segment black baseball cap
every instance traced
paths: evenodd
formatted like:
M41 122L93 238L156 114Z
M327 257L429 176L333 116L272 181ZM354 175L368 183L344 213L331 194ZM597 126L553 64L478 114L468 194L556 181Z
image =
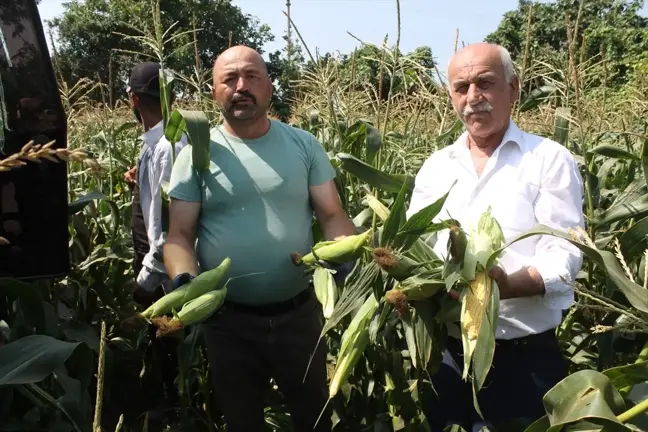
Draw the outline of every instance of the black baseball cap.
M127 88L127 92L131 92L150 95L156 97L160 97L160 85L159 78L160 64L155 62L144 62L135 66L132 70Z

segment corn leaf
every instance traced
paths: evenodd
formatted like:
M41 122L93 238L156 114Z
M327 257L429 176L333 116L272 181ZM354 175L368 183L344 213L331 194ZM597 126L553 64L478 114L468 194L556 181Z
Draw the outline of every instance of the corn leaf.
M594 220L594 225L597 227L606 225L615 222L632 218L640 218L648 215L648 202L643 198L629 204L618 204L613 206Z
M644 182L648 184L648 137L643 139L645 140L644 141L642 147L641 158L641 162Z
M371 166L348 153L338 153L336 157L340 162L340 168L362 181L384 192L395 193L399 193L403 185L406 185L408 192L413 191L414 185L414 178L408 175L398 174L391 174L385 173Z
M639 161L640 159L638 156L626 150L616 146L604 144L596 147L587 153L602 155L611 158L625 160L632 160Z
M97 190L92 190L85 195L72 202L68 204L68 215L73 215L79 212L85 208L91 201L96 200L102 200L106 198L104 194Z
M648 298L646 295L646 290L641 286L628 279L621 265L613 253L593 248L573 239L565 233L555 230L543 225L539 225L531 230L518 236L493 253L489 259L489 263L496 258L499 253L512 244L523 239L537 235L548 235L563 239L569 242L578 248L603 270L606 274L608 281L618 288L625 296L633 307L643 312L648 313Z
M162 67L159 72L160 94L160 100L162 108L163 120L163 125L166 129L171 113L171 100L175 78L171 71Z
M49 336L41 335L28 335L4 346L0 351L0 386L34 383L42 381L66 361L79 346L81 342L67 342L58 340Z
M342 292L336 304L332 316L325 322L320 335L323 336L329 331L336 326L347 316L363 304L368 294L372 292L373 285L376 279L380 274L380 268L374 261L365 266L358 272L351 273L348 278L345 284L345 288Z
M419 365L421 365L419 351L417 347L417 341L416 339L413 318L411 313L407 313L401 319L407 347L412 364L413 368L418 368Z
M408 193L406 184L402 184L401 189L396 199L393 204L388 217L383 226L383 229L380 241L380 245L384 247L389 245L393 242L395 247L399 247L395 240L400 228L405 220L406 216L405 204Z
M633 225L619 237L621 251L626 261L631 262L642 256L644 252L648 247L648 217L645 217L638 221Z
M382 142L380 132L378 129L367 123L366 124L366 159L367 163L372 164L379 150L382 146Z
M192 146L192 153L193 165L196 170L201 171L208 168L210 162L209 149L211 140L210 135L209 122L204 112L200 111L192 111L179 109L175 109L165 130L165 136L171 142L172 146L181 139L183 133L187 134L189 144Z
M452 189L456 183L456 179L446 194L411 216L400 228L395 241L395 246L402 246L407 249L423 234L429 232L434 232L449 227L454 221L446 221L436 224L431 223L441 211Z
M570 124L569 119L571 115L571 109L563 107L557 107L555 114L555 121L553 139L554 140L559 143L566 147L568 142L569 134L569 130Z
M546 101L548 97L552 95L557 89L555 86L549 85L543 85L543 86L533 89L524 101L519 105L518 111L521 113L528 111L537 107L542 103Z
M621 432L629 432L631 429L619 422L616 417L625 410L625 405L622 397L607 376L595 370L586 369L573 373L560 382L545 394L543 401L547 414L546 418L549 423L549 428L544 430L548 432L557 432L563 430L567 426L588 423L592 425L604 426L604 431ZM527 431L540 429L531 427Z
M648 381L648 361L643 361L643 362L631 364L610 368L601 372L610 379L613 386L618 390L644 382Z

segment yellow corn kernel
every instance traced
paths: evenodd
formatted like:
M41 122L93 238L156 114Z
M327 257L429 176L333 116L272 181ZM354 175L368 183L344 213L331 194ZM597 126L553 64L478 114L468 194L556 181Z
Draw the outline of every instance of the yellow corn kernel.
M479 334L485 313L487 307L488 307L491 296L492 284L491 278L484 272L479 272L470 284L470 288L462 301L466 302L463 312L461 322L464 329L469 340L476 340Z

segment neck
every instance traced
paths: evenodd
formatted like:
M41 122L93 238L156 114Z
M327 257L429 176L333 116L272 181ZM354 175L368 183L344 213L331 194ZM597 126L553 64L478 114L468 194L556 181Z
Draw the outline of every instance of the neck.
M502 142L503 138L506 133L507 127L504 127L503 129L495 133L485 137L479 137L468 134L468 142L469 150L474 154L480 154L488 156L491 156L492 154Z
M270 127L270 121L265 115L262 118L249 120L239 121L235 119L225 119L224 124L225 130L230 134L238 138L245 139L253 139L261 137L267 133Z
M141 113L142 118L142 122L144 129L145 132L151 129L152 128L161 121L162 121L162 114L153 114L155 115Z

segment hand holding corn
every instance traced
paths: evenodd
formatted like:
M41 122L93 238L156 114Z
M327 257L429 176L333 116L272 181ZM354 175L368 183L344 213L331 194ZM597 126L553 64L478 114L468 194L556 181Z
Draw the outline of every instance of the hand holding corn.
M157 337L159 337L179 330L190 325L197 324L205 320L221 307L227 294L226 277L231 265L231 259L227 257L215 268L202 273L188 283L176 289L165 295L150 306L144 311L135 315L132 319L145 319L158 327ZM174 316L170 321L165 315L172 312Z

